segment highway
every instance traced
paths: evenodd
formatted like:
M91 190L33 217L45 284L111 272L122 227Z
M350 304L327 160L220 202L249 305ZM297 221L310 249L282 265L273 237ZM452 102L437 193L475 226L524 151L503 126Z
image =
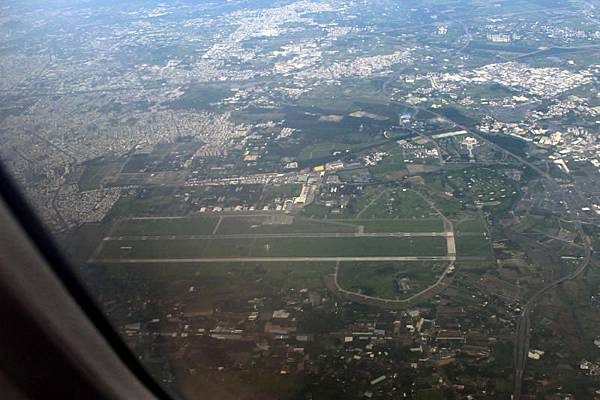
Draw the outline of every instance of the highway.
M563 277L545 286L533 294L524 306L520 316L518 317L517 322L514 355L515 374L514 383L514 400L519 400L522 392L522 384L523 376L527 361L529 349L531 327L530 314L534 307L537 300L546 292L569 280L575 279L582 273L583 273L589 264L592 255L590 239L581 232L580 233L584 238L585 244L584 248L585 254L581 263L573 273Z

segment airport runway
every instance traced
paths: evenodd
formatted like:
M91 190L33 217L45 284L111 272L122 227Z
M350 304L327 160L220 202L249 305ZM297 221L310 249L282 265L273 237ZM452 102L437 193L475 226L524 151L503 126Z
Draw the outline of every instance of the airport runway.
M262 234L258 233L246 234L212 235L213 234L195 235L148 235L126 236L108 236L102 240L107 241L146 240L154 240L158 241L171 240L208 240L231 239L253 239L270 238L274 239L283 238L343 238L366 237L374 237L378 238L385 237L448 237L453 236L453 232L395 232L393 233L284 233Z
M341 262L364 261L455 261L455 256L400 256L396 257L378 256L372 257L228 257L216 257L206 258L202 257L196 258L164 258L160 259L154 258L120 258L92 259L87 262L91 263L114 264L139 264L162 263L209 263L222 262L233 263L256 262Z

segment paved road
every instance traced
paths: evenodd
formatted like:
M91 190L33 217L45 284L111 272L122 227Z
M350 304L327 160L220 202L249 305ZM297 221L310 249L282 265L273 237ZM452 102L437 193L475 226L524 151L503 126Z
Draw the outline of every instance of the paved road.
M464 31L464 35L466 36L467 40L465 44L456 52L460 53L463 52L471 43L473 40L473 36L470 31L467 25L462 21L458 21L458 22L462 27Z

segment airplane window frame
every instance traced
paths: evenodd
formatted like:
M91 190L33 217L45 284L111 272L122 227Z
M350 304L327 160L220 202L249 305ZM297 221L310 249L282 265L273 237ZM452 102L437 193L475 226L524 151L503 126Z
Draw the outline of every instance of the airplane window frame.
M71 263L56 244L55 239L51 236L21 192L22 191L0 160L0 198L8 211L19 225L50 270L51 274L61 283L66 293L76 304L95 329L97 334L102 337L125 368L130 371L134 378L158 400L173 400L173 398L150 374L142 365L112 325L96 302L78 277ZM66 354L70 349L64 349Z

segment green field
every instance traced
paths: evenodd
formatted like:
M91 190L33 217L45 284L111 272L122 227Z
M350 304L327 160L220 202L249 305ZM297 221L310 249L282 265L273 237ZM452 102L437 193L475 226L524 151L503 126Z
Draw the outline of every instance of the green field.
M112 233L116 236L125 236L132 235L136 236L147 235L178 235L211 234L218 221L218 217L209 217L168 218L130 219L126 219L121 221Z
M268 223L271 217L259 216L251 216L247 217L224 217L216 234L250 234L254 233L258 234L293 233L333 233L337 232L344 233L348 233L357 232L357 227L352 225L328 221L308 219L295 217L293 223L285 224L278 224Z
M509 210L518 195L518 189L515 181L508 177L505 173L508 169L481 167L468 167L463 169L453 171L449 174L441 175L437 174L426 177L428 196L432 198L437 207L448 217L455 215L463 208L479 208L496 213L500 213ZM450 192L452 197L441 193Z
M561 229L561 225L557 217L552 216L532 215L524 216L514 228L518 232L538 232L550 235L557 235Z
M236 281L248 284L254 284L259 278L263 286L275 286L279 288L314 288L322 286L320 276L332 272L335 264L331 262L277 262L264 264L251 262L245 263L234 263L220 262L195 264L189 263L172 263L108 264L103 267L108 275L112 278L123 281L134 279L142 281L153 281L162 285L168 282L183 280L192 280L198 285L223 289L229 283Z
M300 217L274 216L238 216L230 215L224 216L210 215L175 218L160 218L126 219L121 220L113 231L111 236L136 236L183 235L211 235L218 223L217 235L246 234L309 233L358 233L361 229L366 233L419 232L443 232L443 220L435 218L427 218L417 219L413 218L395 219L350 219L330 220L312 219ZM274 223L286 218L290 219L291 223Z
M329 220L311 219L295 217L293 223L289 224L263 224L266 218L260 217L246 217L234 218L229 217L224 218L216 234L261 233L349 233L357 232L362 225L365 233L398 232L439 232L443 231L443 223L441 219L350 219Z
M385 146L376 150L384 151L389 154L378 164L369 168L370 172L376 179L384 181L391 180L397 180L406 174L406 168L404 161L405 157L404 152L400 146L394 145L393 147Z
M341 263L338 273L338 282L344 289L371 296L393 299L403 299L411 296L434 284L446 267L447 263L423 261L424 262L396 262L392 263L382 262L365 262ZM396 281L405 278L407 286L404 290L400 290Z
M423 197L413 190L400 187L391 187L383 185L369 185L351 194L349 203L342 209L337 208L334 214L332 208L316 202L304 207L303 216L319 219L348 219L352 218L361 219L406 219L439 218L439 213L432 208Z
M368 188L374 192L369 195L370 201L362 200L357 202L356 210L360 210L360 217L366 219L389 218L426 218L439 217L439 215L420 195L413 191L405 189L395 189L384 191L380 188Z
M185 213L189 207L180 194L179 189L171 187L152 187L140 190L139 193L120 197L111 210L109 214L110 217L153 216L159 215L164 216L177 216Z
M106 241L98 259L109 258L139 258L146 259L222 257L350 257L373 256L446 256L446 242L444 237L357 237L335 238L318 238L303 237L295 238L227 239L161 240L128 240Z
M394 232L442 232L444 229L443 221L440 219L429 219L424 218L420 219L394 219L372 220L355 220L355 223L364 227L364 232L369 233Z
M465 219L458 222L454 224L455 231L457 234L464 233L481 233L487 231L483 217L479 216L471 219Z
M456 249L458 258L465 257L482 257L490 260L494 258L490 240L482 234L480 235L456 235Z

